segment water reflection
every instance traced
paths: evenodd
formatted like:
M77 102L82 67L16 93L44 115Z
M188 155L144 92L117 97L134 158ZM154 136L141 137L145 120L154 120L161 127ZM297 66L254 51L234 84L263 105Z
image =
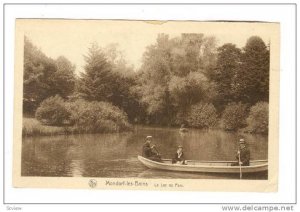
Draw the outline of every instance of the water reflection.
M199 174L170 172L155 170L151 170L143 166L137 159L137 155L141 153L141 148L147 135L152 135L155 144L164 158L171 158L175 152L178 145L182 145L187 159L202 160L234 160L237 146L237 141L240 136L246 137L251 153L251 159L267 159L267 137L258 135L230 133L221 131L201 130L190 130L186 133L180 134L178 129L168 128L157 128L136 126L133 132L117 134L98 134L82 135L60 136L24 138L22 148L22 176L69 176L98 177L129 177L152 178L194 178L198 179L205 178L215 179L224 178L238 178L238 175L215 174ZM267 173L262 173L251 176L244 176L250 179L267 179Z

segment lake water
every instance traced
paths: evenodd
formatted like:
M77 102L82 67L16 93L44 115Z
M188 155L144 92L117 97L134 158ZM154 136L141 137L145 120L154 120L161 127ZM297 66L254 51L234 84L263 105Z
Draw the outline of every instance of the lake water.
M136 126L133 132L116 134L95 134L55 136L29 137L23 138L22 149L22 176L58 176L71 177L75 176L90 177L108 177L169 178L183 178L187 179L214 178L230 179L239 178L239 174L218 174L184 173L167 171L153 170L149 169L139 162L137 157L141 152L146 136L150 135L153 136L153 142L157 147L163 158L171 158L174 154L178 145L183 146L186 159L197 160L235 160L235 154L237 147L237 141L241 136L245 138L251 151L251 160L267 159L268 141L267 136L234 133L215 130L190 130L182 135L177 128L165 128ZM267 172L243 175L244 178L251 179L267 179Z

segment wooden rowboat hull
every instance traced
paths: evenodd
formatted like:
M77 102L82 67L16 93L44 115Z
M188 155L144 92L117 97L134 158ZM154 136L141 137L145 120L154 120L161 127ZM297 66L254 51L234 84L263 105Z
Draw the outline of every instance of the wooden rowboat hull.
M162 162L158 162L150 160L141 156L138 156L138 160L142 163L149 168L154 169L183 172L216 173L240 173L240 166L232 166L230 165L236 161L200 161L186 160L187 165L176 164L172 164L170 159L163 159ZM252 173L266 171L268 170L268 164L267 160L254 160L250 162L250 166L241 166L242 173Z

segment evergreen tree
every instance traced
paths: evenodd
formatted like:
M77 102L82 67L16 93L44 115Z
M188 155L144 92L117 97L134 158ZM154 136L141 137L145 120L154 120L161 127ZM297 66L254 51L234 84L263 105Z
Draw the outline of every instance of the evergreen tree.
M217 93L215 101L215 105L222 110L230 102L235 100L234 89L234 81L240 68L241 60L241 50L231 43L227 43L217 49L218 53L217 57L216 68L210 76L211 80L215 82L215 88Z
M81 97L87 100L94 101L94 100L99 101L111 101L113 97L114 91L117 85L116 82L116 74L112 70L112 66L107 60L106 56L98 46L97 44L92 44L87 55L84 56L86 63L85 67L85 72L80 74L81 76L78 83L77 90Z
M254 104L259 101L269 101L269 68L270 56L269 51L263 40L257 36L251 36L248 40L243 50L242 61L241 67L237 74L234 84L235 88L235 92L237 100L247 103Z

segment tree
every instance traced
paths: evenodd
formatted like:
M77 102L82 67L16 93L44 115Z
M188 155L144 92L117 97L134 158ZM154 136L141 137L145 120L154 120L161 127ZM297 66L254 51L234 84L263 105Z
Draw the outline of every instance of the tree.
M135 67L131 66L128 65L123 52L119 50L119 45L116 43L112 43L108 45L103 49L103 51L109 63L110 63L112 67L112 71L117 73L119 76L124 77L132 77L135 75L134 68Z
M236 103L232 102L227 105L222 114L222 124L224 129L226 130L233 131L237 130L246 126L247 108L247 106L246 105L241 103L242 102Z
M67 107L70 112L70 122L73 126L76 131L84 133L99 133L118 132L130 130L131 126L128 122L127 116L122 109L112 105L112 104L107 102L91 101L87 101L80 99L82 100L77 100L73 102L68 102Z
M117 43L113 43L106 46L103 50L108 62L110 63L112 68L112 72L115 73L115 85L116 83L111 101L113 104L124 110L127 114L130 121L134 121L140 114L141 109L138 102L137 97L131 90L132 87L136 85L136 74L133 69L133 66L128 65L125 59L123 52L118 49L119 47Z
M23 109L25 113L34 113L41 101L50 96L54 94L51 88L52 78L56 70L55 62L50 58L49 58L42 52L36 47L25 37L24 40L24 73L23 78L24 76L23 85Z
M117 44L112 44L102 49L95 43L89 48L88 55L85 56L86 65L85 66L85 72L81 74L81 76L76 87L79 96L89 101L102 101L109 102L118 107L123 109L127 114L130 121L133 121L138 116L136 112L139 111L139 104L134 93L131 92L131 88L135 85L135 74L132 67L128 66L120 51L117 48Z
M98 46L95 42L89 49L88 54L84 56L86 63L84 68L86 72L82 73L78 83L77 90L81 97L87 100L92 101L109 101L111 102L113 95L114 90L117 86L115 82L116 74L112 71L112 67L102 50Z
M218 53L217 57L216 66L211 75L210 74L210 79L215 82L217 95L214 101L216 105L217 105L219 109L223 110L225 106L230 102L235 101L234 86L234 81L240 69L241 61L241 50L231 43L227 43L217 49Z
M186 76L191 72L200 72L208 75L209 70L213 68L215 64L216 56L215 50L216 46L216 41L214 37L207 37L203 35L205 34L199 33L183 33L180 38L173 38L170 42L170 46L172 47L171 52L171 61L172 73L179 77Z
M203 73L191 72L190 74L185 77L178 77L176 76L172 77L169 83L169 89L171 97L173 104L177 109L179 111L184 114L188 111L190 106L200 101L206 100L208 95L209 83Z
M173 122L176 113L185 114L191 105L203 100L208 95L205 95L210 89L211 84L207 80L206 74L208 67L213 66L215 40L211 37L206 37L202 34L190 33L185 33L180 36L170 39L168 35L164 34L158 35L156 43L148 47L143 57L143 64L139 76L138 84L135 90L139 97L141 103L146 109L149 119L157 123L168 123Z
M247 123L247 131L251 132L252 133L258 133L267 134L268 132L269 112L269 104L266 102L259 102L250 108L249 117L246 119Z
M170 41L168 35L164 34L159 34L157 38L156 43L155 45L150 45L147 49L143 56L143 63L141 69L143 73L141 77L145 77L150 83L150 81L156 84L162 85L166 84L169 80L170 78L171 66L171 46Z
M143 56L143 64L140 71L138 75L138 82L135 87L134 92L139 98L140 104L144 106L146 111L148 115L148 121L152 123L167 123L172 111L170 103L170 97L168 89L168 82L170 79L170 73L171 69L170 65L171 61L171 47L168 35L160 34L157 38L156 44L149 46Z
M57 95L56 96L45 99L40 105L36 111L35 115L36 119L40 121L41 123L49 125L58 125L58 126L63 124L69 120L70 114L66 107L65 108L65 104L64 99Z
M53 79L54 85L53 89L56 89L56 93L60 94L63 98L66 98L74 92L76 78L75 77L75 67L68 59L63 56L61 56L56 59L55 63L57 67L57 71L54 74Z
M132 89L134 94L139 98L140 104L145 110L148 116L147 120L151 123L160 124L158 123L163 124L163 122L166 124L171 113L171 108L169 100L169 94L167 88L167 87L159 85L160 84L157 85L153 83L146 83L148 84L138 85L136 86Z
M138 97L137 97L136 93L132 92L132 88L136 85L135 77L134 75L124 76L124 74L120 74L118 75L117 75L115 83L118 85L115 89L114 92L112 99L112 103L120 108L121 108L127 113L129 121L134 121L135 119L139 117L142 110L138 101Z
M75 75L74 71L74 67L67 59L63 57L59 57L57 60L47 57L44 53L31 43L26 36L24 39L24 64L23 87L23 112L25 113L34 114L36 109L43 100L51 96L55 96L57 94L63 97L66 97L73 92L74 86Z
M234 83L234 89L237 100L247 103L254 104L259 101L269 101L269 64L270 58L269 51L263 40L257 36L251 36L247 41L246 45L243 49L241 68L237 73Z
M217 112L214 106L210 103L205 103L201 102L197 104L192 106L187 116L187 122L189 126L197 128L214 128L218 121Z
M191 72L195 72L199 71L200 68L202 68L202 63L201 57L203 52L204 40L204 34L190 33L183 33L180 38L176 38L172 40L173 44L172 45L172 64L171 62L172 69L172 73L177 76L181 77L186 76Z

